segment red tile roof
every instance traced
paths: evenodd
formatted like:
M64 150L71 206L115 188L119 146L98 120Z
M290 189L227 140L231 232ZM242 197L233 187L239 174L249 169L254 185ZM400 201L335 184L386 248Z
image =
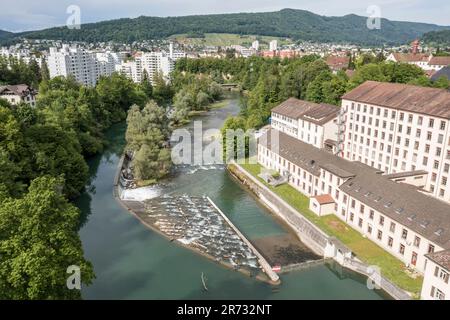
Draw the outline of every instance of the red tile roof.
M425 256L442 267L450 271L450 250L446 250L442 251L429 254Z
M326 60L326 63L331 69L335 70L339 70L350 67L349 66L350 58L347 56L328 56Z
M323 195L316 196L312 197L315 198L318 202L321 205L333 203L335 202L331 195L327 194Z
M429 65L442 65L446 66L450 65L450 56L438 56L436 57L432 57L430 61L429 60Z
M399 62L424 62L428 61L429 57L429 55L428 54L424 54L418 53L419 54L407 53L393 53L393 55L396 61Z
M340 107L333 105L323 103L319 104L294 98L290 98L274 108L271 111L278 114L286 116L290 118L297 119L301 119L320 125L322 125L330 121L336 117L339 113Z
M389 108L408 111L448 119L450 119L450 91L443 89L432 88L394 83L388 83L372 81L367 81L344 95L342 99L381 106Z

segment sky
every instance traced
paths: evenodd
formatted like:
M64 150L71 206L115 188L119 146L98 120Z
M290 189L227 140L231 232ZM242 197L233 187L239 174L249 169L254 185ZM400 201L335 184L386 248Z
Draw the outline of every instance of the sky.
M0 17L0 29L14 32L41 29L56 26L65 25L68 18L67 8L72 5L76 5L80 8L81 16L81 23L94 22L119 18L134 18L142 15L151 16L177 16L197 14L276 11L285 8L301 9L328 16L340 16L352 13L364 16L368 16L367 10L369 6L376 5L381 9L381 17L393 20L433 23L450 26L450 0L444 0L224 0L71 0L13 0L1 6ZM8 1L0 0L0 3Z

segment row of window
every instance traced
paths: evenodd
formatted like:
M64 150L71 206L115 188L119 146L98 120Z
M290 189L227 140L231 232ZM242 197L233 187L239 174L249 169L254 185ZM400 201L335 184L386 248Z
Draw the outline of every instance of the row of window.
M351 103L351 111L363 112L367 114L374 115L375 109L376 109L376 116L381 117L381 116L387 119L396 120L397 111L390 109L384 108L382 113L382 108L364 105L362 106L358 103L355 109L355 103ZM399 117L399 121L403 121L409 123L413 123L414 114L405 114L404 112L400 112ZM428 118L428 124L427 124L429 128L434 128L435 124L438 120L432 118ZM446 120L439 120L439 130L446 130ZM422 126L424 123L424 116L417 116L417 125ZM365 114L361 117L363 124L366 119ZM359 114L357 114L356 120L359 121ZM352 117L353 113L350 113L351 119L353 119ZM348 105L346 109L348 111ZM369 120L370 122L371 116Z

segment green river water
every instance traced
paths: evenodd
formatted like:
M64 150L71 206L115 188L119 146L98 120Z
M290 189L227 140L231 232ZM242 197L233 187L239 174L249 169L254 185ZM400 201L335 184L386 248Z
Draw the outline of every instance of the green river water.
M272 286L225 268L193 252L168 241L156 233L146 228L115 201L112 194L113 180L124 145L125 124L119 124L112 127L107 133L109 145L102 154L89 161L91 178L87 191L75 202L82 212L83 224L79 232L83 245L85 256L93 264L96 277L92 285L82 288L83 299L384 299L388 297L381 292L370 290L366 287L366 279L333 264L321 265L309 269L281 275L282 284L274 291ZM225 169L218 166L196 169L189 167L179 168L174 176L159 187L155 187L155 192L196 195L208 195L249 239L265 236L278 235L287 232L254 197L234 180L230 176ZM204 128L220 128L227 115L239 113L239 99L229 99L226 107L214 110L199 118L203 123ZM204 293L201 281L201 272L207 276L208 291Z

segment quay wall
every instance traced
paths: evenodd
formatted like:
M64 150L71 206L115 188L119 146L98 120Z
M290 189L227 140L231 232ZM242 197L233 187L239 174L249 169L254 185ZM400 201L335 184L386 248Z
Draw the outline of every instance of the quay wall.
M253 192L270 211L287 223L288 226L292 229L302 242L315 252L325 258L331 258L344 267L368 277L368 282L375 283L375 287L380 288L397 300L410 300L412 295L400 288L380 274L375 272L373 268L354 257L351 250L334 237L330 237L307 219L298 211L291 206L273 192L234 161L228 167L228 171L245 186Z

